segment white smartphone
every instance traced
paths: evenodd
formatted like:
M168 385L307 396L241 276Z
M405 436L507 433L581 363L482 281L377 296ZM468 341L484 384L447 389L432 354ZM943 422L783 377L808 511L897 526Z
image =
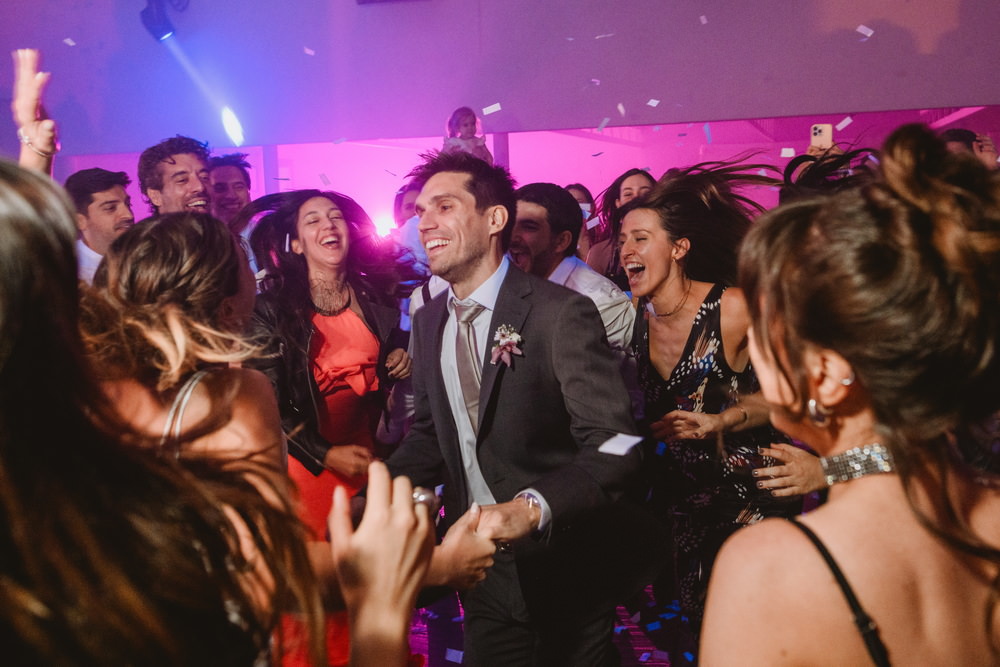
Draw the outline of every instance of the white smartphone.
M825 150L831 148L833 144L833 128L832 124L815 124L811 126L810 135L810 145Z

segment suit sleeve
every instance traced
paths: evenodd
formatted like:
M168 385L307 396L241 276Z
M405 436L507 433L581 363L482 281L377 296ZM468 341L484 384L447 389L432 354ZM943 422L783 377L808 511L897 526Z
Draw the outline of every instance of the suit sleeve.
M617 500L634 480L639 468L640 459L639 448L635 447L623 456L597 451L605 441L618 433L637 434L631 415L629 396L621 376L618 358L606 343L602 322L592 301L585 297L575 295L562 301L553 325L554 329L550 344L551 363L562 392L564 404L569 416L572 436L579 449L572 462L548 473L533 483L532 487L544 496L550 507L554 526L578 513Z

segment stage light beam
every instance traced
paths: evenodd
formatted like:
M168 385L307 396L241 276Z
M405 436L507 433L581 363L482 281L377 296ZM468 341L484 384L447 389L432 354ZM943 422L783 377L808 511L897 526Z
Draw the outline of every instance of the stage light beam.
M238 147L242 145L244 141L244 134L241 124L236 115L228 106L222 107L221 117L224 128L228 136L235 146Z

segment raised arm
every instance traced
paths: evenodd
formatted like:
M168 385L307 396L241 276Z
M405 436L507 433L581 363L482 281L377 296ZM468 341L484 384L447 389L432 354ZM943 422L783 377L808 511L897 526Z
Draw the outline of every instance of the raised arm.
M38 71L40 55L36 49L18 49L12 53L14 68L14 81L13 96L11 105L13 118L21 145L19 164L23 167L36 170L51 176L53 158L58 149L55 122L47 117L42 104L42 95L51 77L51 73Z

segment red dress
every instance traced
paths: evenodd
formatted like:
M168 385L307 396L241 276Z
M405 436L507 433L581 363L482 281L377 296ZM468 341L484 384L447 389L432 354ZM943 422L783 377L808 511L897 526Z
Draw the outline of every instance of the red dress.
M373 432L380 412L378 395L379 383L376 372L379 349L378 339L356 313L348 309L330 317L316 313L311 317L314 330L310 352L314 379L319 390L319 433L334 446L360 445L372 450L374 446ZM308 471L293 457L289 457L288 473L298 489L299 516L317 541L327 541L327 516L331 508L333 491L337 486L344 486L350 495L354 495L366 482L365 476L347 477L326 469L317 476ZM347 665L349 658L349 632L346 612L328 612L326 619L326 641L329 665ZM284 667L306 667L310 664L305 650L296 650L303 630L287 615L284 627L286 643L290 650L283 658Z

